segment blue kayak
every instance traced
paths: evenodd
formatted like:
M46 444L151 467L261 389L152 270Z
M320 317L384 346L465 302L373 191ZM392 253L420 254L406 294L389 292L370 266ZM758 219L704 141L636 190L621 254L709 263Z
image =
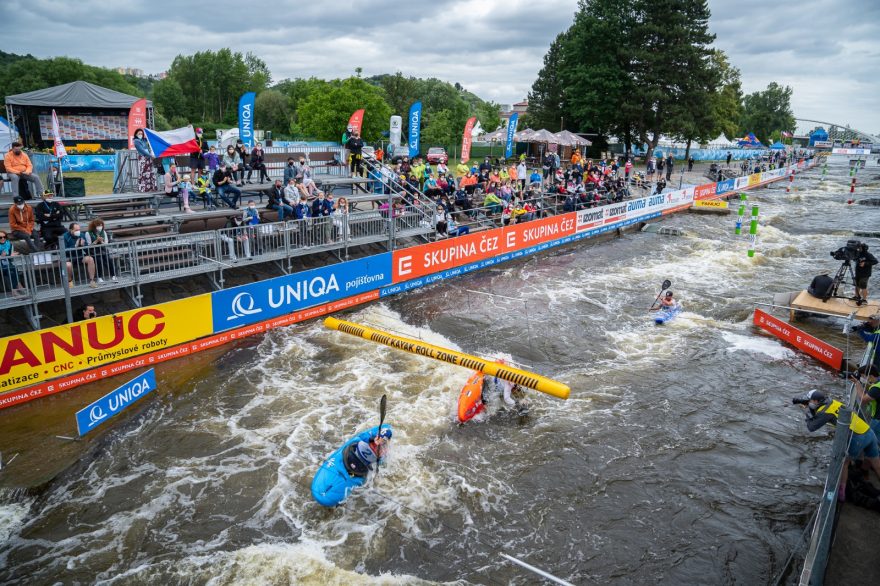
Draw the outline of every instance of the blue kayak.
M667 308L659 310L654 320L656 325L661 325L670 321L679 315L682 311L682 307L680 303L671 308Z
M368 442L378 434L380 428L376 426L349 439L326 459L317 472L311 484L312 497L320 504L327 507L332 507L340 504L346 499L352 490L363 485L367 478L351 474L347 471L343 455L347 447L360 441ZM383 435L391 431L391 426L383 424L382 429Z

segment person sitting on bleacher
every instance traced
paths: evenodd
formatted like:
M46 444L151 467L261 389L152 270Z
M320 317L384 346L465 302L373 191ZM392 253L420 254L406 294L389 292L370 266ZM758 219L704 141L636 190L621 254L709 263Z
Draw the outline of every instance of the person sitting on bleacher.
M33 208L28 204L24 200L21 196L14 196L14 205L9 208L9 222L11 230L10 233L12 237L25 241L30 252L35 252L42 249L42 247L39 236L35 228L35 217Z
M295 219L300 220L304 220L311 217L312 213L311 207L307 201L307 197L305 193L301 193L300 196L299 201L294 207L294 215Z
M459 189L464 191L468 195L472 195L476 188L478 180L476 176L469 170L466 174L461 180L459 184Z
M264 159L264 152L261 143L257 142L250 154L250 165L247 176L247 182L250 183L251 175L254 170L259 171L259 182L269 182L270 178L268 174Z
M224 164L232 180L229 184L235 183L239 186L243 185L243 172L241 156L234 146L229 145L226 150L221 162L221 170ZM219 188L219 184L215 181L215 186ZM223 199L223 194L221 191L220 195Z
M11 150L7 152L3 160L6 172L10 177L10 183L12 190L13 197L19 196L20 180L23 180L31 185L31 190L32 196L43 193L44 188L38 175L33 173L33 166L27 154L22 151L22 142L15 140L11 146Z
M232 174L228 167L227 163L223 162L217 171L213 174L213 182L218 191L220 198L232 209L237 209L242 193L233 183L233 179Z
M293 206L292 201L295 201L296 196L294 195L296 192L295 179L291 178L290 183L291 194L288 197L288 188L282 187L282 180L276 179L273 186L266 191L269 199L267 209L273 210L277 211L279 221L284 221L285 216L293 216Z
M196 197L200 197L204 199L206 207L212 210L216 209L211 188L211 181L205 169L200 169L197 174L192 192Z
M53 192L46 192L42 194L42 201L38 203L34 210L37 223L41 225L41 234L46 248L57 248L58 244L58 238L67 232L61 221L64 214L63 208L55 201Z

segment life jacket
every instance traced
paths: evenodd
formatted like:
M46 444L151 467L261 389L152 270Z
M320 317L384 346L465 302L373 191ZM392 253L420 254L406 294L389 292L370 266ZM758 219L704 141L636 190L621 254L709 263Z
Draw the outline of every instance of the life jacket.
M872 399L867 403L866 407L869 414L872 419L880 419L880 414L878 414L878 400ZM880 388L880 381L878 381L869 386L866 391L871 389Z
M869 425L857 415L853 412L849 428L857 435L862 435L869 431L870 429ZM821 405L817 409L817 413L826 412L834 416L834 424L836 424L840 407L844 404L839 401L833 399L830 404Z

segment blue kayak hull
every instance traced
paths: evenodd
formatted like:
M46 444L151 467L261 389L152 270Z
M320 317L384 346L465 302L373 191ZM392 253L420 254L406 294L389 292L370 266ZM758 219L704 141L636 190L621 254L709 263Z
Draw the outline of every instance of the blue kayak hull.
M661 325L670 321L679 315L683 308L679 305L671 309L660 310L654 320L656 325Z
M378 434L379 428L376 426L351 438L344 443L325 460L314 477L311 486L311 493L316 502L325 507L335 507L344 501L354 489L363 485L365 481L364 477L353 476L349 474L343 461L343 452L346 447L359 441L367 441ZM383 431L391 428L388 424L383 424Z

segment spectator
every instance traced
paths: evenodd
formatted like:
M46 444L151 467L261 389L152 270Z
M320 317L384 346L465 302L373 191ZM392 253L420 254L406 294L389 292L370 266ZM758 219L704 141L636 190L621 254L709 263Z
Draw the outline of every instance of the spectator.
M66 248L66 265L68 277L68 283L69 287L73 287L75 282L73 261L76 260L85 267L88 275L89 286L93 288L97 287L95 263L93 257L88 254L88 242L85 236L81 231L78 223L75 222L70 224L69 229L64 235L64 239Z
M441 161L441 162L438 163L437 168L437 173L438 177L441 175L448 175L449 171L447 164L447 163Z
M218 169L220 164L221 160L218 154L217 154L215 146L209 146L209 151L204 156L204 161L206 164L208 172L209 171L212 173Z
M95 218L90 222L87 232L83 235L88 245L92 246L90 251L95 263L98 284L104 284L104 276L108 276L114 283L118 281L116 268L114 261L108 252L106 245L110 242L110 237L104 229L104 222L99 218Z
M42 237L46 248L57 248L58 244L58 238L66 232L61 222L64 213L63 209L54 199L54 195L51 191L43 193L41 202L37 204L34 210L36 221L40 224Z
M223 157L221 163L221 169L225 163L225 165L230 177L229 185L235 182L238 186L242 186L242 182L236 179L240 173L243 178L243 172L241 168L242 163L241 156L234 146L230 145L226 148L226 153ZM214 183L219 193L219 185L215 179ZM220 193L221 198L224 196Z
M674 159L671 153L667 156L666 163L666 181L669 182L671 178L671 174L673 173Z
M231 172L228 167L228 164L224 162L217 171L213 174L213 182L218 191L219 197L232 209L237 209L242 193L233 183L233 177Z
M307 201L307 197L305 193L301 193L300 196L299 201L294 207L294 217L298 220L306 220L311 217L312 210Z
M624 167L625 179L628 181L633 168L633 164L631 160L627 159Z
M228 254L231 260L237 262L238 258L236 253L237 245L241 244L243 250L246 258L252 258L250 246L249 230L244 225L243 217L238 215L228 217L224 230L220 232L220 239L227 244Z
M287 161L287 165L284 170L282 184L285 188L290 184L290 180L300 178L302 177L293 157L289 157Z
M726 155L726 164L729 168L731 162L732 156L732 154L729 150Z
M688 159L688 172L691 172L695 163L695 161L693 155L690 155Z
M288 196L288 190L282 186L282 180L276 179L273 186L266 191L269 201L267 205L268 209L277 211L279 221L284 221L285 216L293 216L293 208L291 202L295 200L295 196L292 195ZM296 190L295 183L295 179L291 178L290 180L294 193Z
M423 189L426 195L432 199L438 197L442 192L439 186L439 182L432 177L425 178Z
M442 205L438 205L437 208L435 218L435 225L437 233L437 238L443 237L447 237L448 219L448 213L446 208Z
M341 241L350 237L350 229L348 223L348 216L349 212L347 199L344 197L340 197L338 201L335 202L332 216L333 218L333 223L336 229L337 241Z
M250 170L249 158L249 154L246 146L242 139L237 139L235 149L240 159L240 164L238 172L238 186L242 186L244 183L244 174L245 170Z
M528 173L526 164L524 159L520 159L520 160L516 168L516 176L519 182L518 188L520 191L525 190L526 183L528 179ZM539 179L540 181L540 174Z
M653 176L655 172L657 163L655 157L649 157L646 162L646 168L647 178L649 182L653 182Z
M25 289L21 282L18 271L10 258L18 255L8 238L6 231L0 230L0 272L3 278L2 291L11 291L14 297L21 297L25 295Z
M333 208L332 204L326 200L323 193L319 193L317 198L312 203L311 216L316 219L316 229L320 239L320 243L326 243L330 238L332 222L330 218L333 212Z
M536 168L529 178L530 188L541 188L542 177L541 172L540 174Z
M301 182L301 187L310 197L314 197L318 193L322 193L318 188L312 177L312 169L307 163L305 159L300 159L300 170L302 175Z
M209 148L207 141L203 136L203 130L200 128L196 128L195 131L197 145L197 149L190 153L190 158L189 165L191 173L196 173L197 171L205 168L205 154L208 152Z
M179 177L178 177L176 164L172 163L169 167L168 171L164 176L164 187L165 195L169 197L173 197L177 198L179 195Z
M19 196L20 180L24 180L31 185L31 189L32 197L43 193L44 189L39 176L33 173L33 166L27 154L22 151L22 143L16 139L11 146L11 150L7 152L4 159L3 159L6 171L9 176L13 197Z
M483 203L483 206L487 208L487 214L496 214L502 211L504 206L504 202L498 197L493 193L486 193Z
M250 167L247 176L247 182L251 183L250 179L253 170L259 171L259 182L269 182L270 180L264 160L264 152L261 143L257 142L250 155Z
M80 310L79 321L83 321L96 318L97 314L95 306L90 304L88 305L84 305Z
M135 131L133 141L134 146L137 153L137 158L139 174L138 177L138 190L143 193L146 193L158 191L158 187L152 154L144 130L139 128Z
M477 177L469 170L464 177L460 180L459 188L464 191L468 195L472 195L477 187Z
M189 205L189 194L194 192L194 187L189 174L185 174L182 178L178 185L179 189L179 197L181 198L184 212L191 213L193 212ZM196 173L203 173L205 169L198 169Z
M11 230L11 236L25 241L30 252L35 252L42 249L42 247L39 236L35 228L35 217L33 208L28 204L24 200L21 196L15 196L13 200L14 205L9 208L9 222Z
M363 158L362 151L364 146L364 142L357 130L352 130L349 138L345 143L346 149L350 151L350 168L351 176L354 177L357 175L363 175L363 169L362 162Z
M204 199L206 207L212 210L216 209L211 188L211 179L209 178L205 169L198 170L198 172L193 193L198 197L200 197Z
M478 170L481 174L483 171L490 172L491 172L492 168L491 162L490 161L490 157L486 156L483 161L480 165Z

